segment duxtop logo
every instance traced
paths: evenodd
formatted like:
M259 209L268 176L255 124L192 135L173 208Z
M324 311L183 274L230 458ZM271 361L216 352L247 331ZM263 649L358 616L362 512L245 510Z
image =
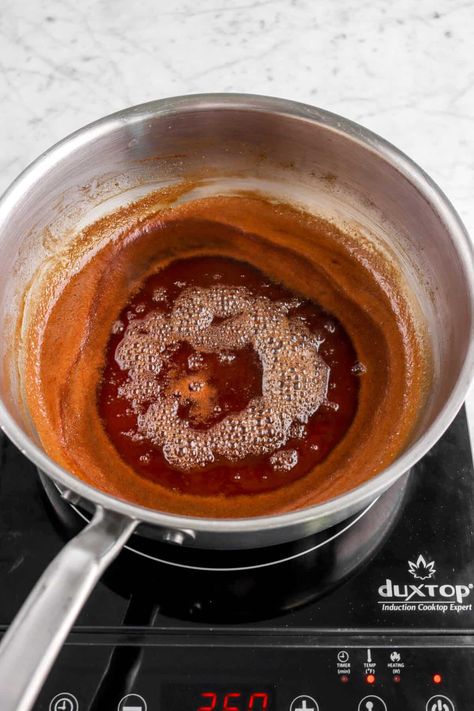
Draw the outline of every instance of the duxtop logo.
M416 584L408 582L396 582L389 578L378 588L379 598L379 604L384 612L395 612L399 611L408 612L420 611L453 612L459 613L472 610L472 603L467 601L474 587L473 583L463 584L447 582L420 582ZM408 561L408 572L415 580L422 581L431 580L437 572L435 561L418 553L418 557Z
M421 580L425 580L433 577L436 572L435 566L435 562L427 562L424 557L420 554L417 559L415 563L408 561L408 568L410 573L417 579Z

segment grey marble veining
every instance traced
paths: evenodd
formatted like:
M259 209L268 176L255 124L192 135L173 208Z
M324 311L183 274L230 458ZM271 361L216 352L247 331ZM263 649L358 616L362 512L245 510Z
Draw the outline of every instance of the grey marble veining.
M449 196L474 236L474 62L473 55L474 3L470 0L371 0L366 4L351 0L161 0L80 0L2 0L0 7L0 191L39 153L73 130L105 114L129 105L169 95L214 91L242 91L276 95L312 103L357 120L395 143L427 170ZM468 402L474 417L474 397Z

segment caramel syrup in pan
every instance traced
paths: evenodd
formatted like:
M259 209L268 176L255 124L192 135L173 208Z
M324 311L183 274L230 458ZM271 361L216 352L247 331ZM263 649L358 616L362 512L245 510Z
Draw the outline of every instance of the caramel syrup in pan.
M361 366L350 339L339 321L316 304L271 281L255 267L229 258L209 256L184 259L174 262L148 278L121 313L110 334L102 379L98 388L98 410L107 433L123 460L142 476L175 491L204 496L249 494L273 490L300 478L325 459L346 433L356 413Z

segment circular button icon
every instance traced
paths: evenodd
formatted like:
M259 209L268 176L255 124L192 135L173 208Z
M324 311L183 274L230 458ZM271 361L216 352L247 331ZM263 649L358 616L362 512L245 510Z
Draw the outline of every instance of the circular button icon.
M290 707L290 711L319 711L319 707L317 703L314 698L308 695L301 695L292 700Z
M117 711L147 711L147 704L143 697L137 694L129 694L122 698L117 707Z
M337 657L339 662L344 663L348 662L349 658L349 654L347 651L343 650L342 650L338 653Z
M374 695L368 695L362 699L359 703L358 707L358 711L387 711L387 707L384 700L378 696Z
M79 704L77 699L74 695L67 692L63 692L56 695L51 701L49 707L49 711L79 711Z
M455 707L453 701L447 697L443 695L437 694L429 699L426 705L426 711L455 711Z

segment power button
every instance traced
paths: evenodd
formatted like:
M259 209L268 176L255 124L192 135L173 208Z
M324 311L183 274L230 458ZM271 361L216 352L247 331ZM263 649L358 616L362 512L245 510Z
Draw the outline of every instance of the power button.
M452 700L447 697L443 695L435 695L429 699L426 705L426 711L455 711L455 706Z

